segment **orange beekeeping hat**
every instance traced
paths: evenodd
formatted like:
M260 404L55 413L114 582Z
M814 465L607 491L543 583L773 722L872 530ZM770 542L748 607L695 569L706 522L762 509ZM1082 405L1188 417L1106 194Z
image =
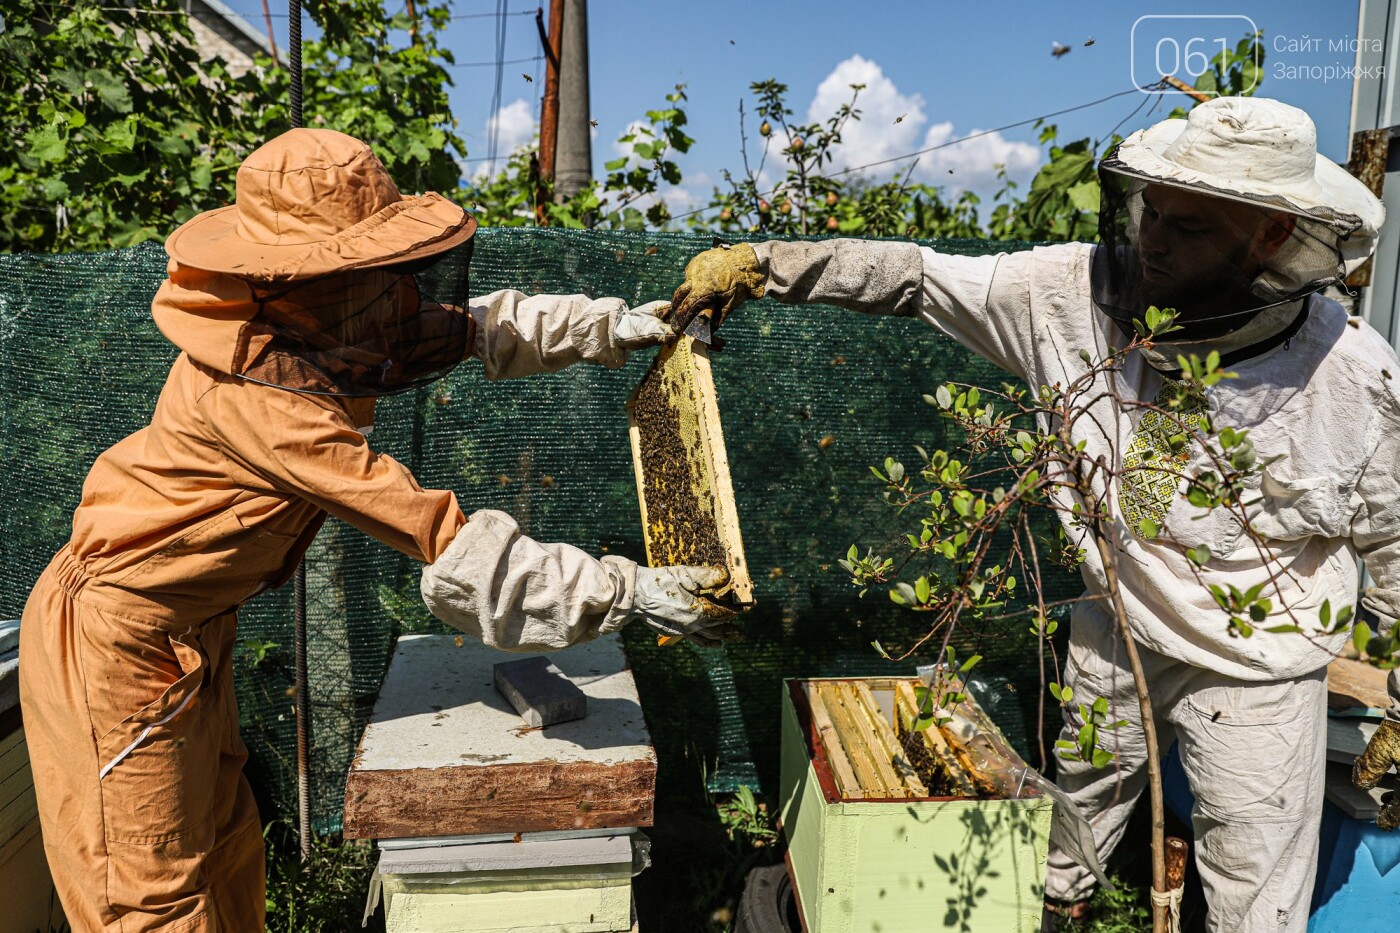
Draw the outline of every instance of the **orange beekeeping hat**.
M237 171L235 204L199 214L175 230L164 244L169 255L184 266L266 282L313 278L351 269L364 269L424 259L446 251L470 239L478 226L473 216L438 193L402 196L386 170L367 144L334 130L298 128L280 135L250 154Z

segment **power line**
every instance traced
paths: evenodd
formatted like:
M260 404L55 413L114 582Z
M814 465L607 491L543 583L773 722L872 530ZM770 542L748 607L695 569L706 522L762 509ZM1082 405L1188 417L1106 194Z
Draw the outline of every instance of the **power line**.
M489 60L473 62L457 63L443 63L444 67L455 67L459 68L478 67L493 67L531 62L537 61L537 57L527 57L523 58L502 60Z
M99 7L99 11L129 13L137 13L151 15L187 15L187 11L183 9L175 10L164 10L130 7ZM519 11L502 14L498 12L466 14L455 14L448 18L454 20L459 20L483 18L496 18L502 16L532 16L534 11ZM231 10L234 14L246 20L263 17L263 13L259 11L255 13L237 10ZM271 18L278 19L288 19L289 13L270 13Z
M981 131L907 154L873 162L832 173L826 177L834 177L894 162L902 161L968 141L976 138L1035 123L1039 121L1089 108L1132 93L1140 93L1157 85L1151 85L1146 88L1135 87L1106 96L1093 101L1016 122L992 129Z
M500 113L504 71L507 18L509 0L497 0L497 11L499 15L496 21L496 67L488 120L488 174L493 176L499 149L500 123Z
M903 161L974 139L1096 106L1111 100L1130 94L1160 89L1165 85L1162 81L1151 85L1133 88L1111 94L1092 101L974 133L906 154L876 161L830 173L826 177L836 177L891 163ZM673 221L703 213L711 208L706 207L672 216ZM779 191L780 186L764 193L761 197L766 197Z

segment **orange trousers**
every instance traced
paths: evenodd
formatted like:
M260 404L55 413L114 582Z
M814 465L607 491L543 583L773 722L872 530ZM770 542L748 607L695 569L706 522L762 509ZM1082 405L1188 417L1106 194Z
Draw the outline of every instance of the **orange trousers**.
M265 906L263 842L257 808L242 769L248 753L238 734L238 712L231 674L237 614L230 612L191 624L160 610L137 595L91 583L66 546L43 573L24 610L20 646L21 702L46 853L58 893L73 931L263 931Z

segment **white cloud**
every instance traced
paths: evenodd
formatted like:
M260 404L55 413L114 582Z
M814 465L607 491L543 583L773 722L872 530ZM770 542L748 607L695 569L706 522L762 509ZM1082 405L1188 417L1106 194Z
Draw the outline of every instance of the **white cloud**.
M841 144L832 150L831 170L839 170L894 158L980 131L957 132L950 121L929 125L925 99L919 93L903 94L877 63L857 54L839 63L819 86L807 111L807 122L824 122L852 97L851 84L865 84L855 104L862 116L845 124ZM1033 144L1006 139L999 133L991 133L920 156L913 174L915 180L956 189L972 189L988 193L996 186L997 164L1005 164L1011 177L1022 182L1030 178L1042 160L1039 148ZM861 174L873 180L885 180L908 168L910 161L902 161L867 168Z
M855 55L838 64L818 87L807 113L807 123L824 122L852 98L851 84L867 85L860 93L855 107L862 112L860 120L847 122L842 132L842 144L833 151L832 169L837 170L894 157L917 149L921 127L928 121L924 111L924 100L920 94L903 95L878 64L859 55Z
M482 146L473 155L487 155L484 141L489 139L493 131L498 132L497 163L498 170L515 150L532 142L538 129L533 107L525 99L518 99L501 108L487 120ZM489 163L478 163L478 174L484 174Z
M929 148L962 136L973 136L966 141L922 155L914 173L916 178L937 185L945 185L951 188L986 189L996 186L997 165L1004 165L1009 176L1018 182L1024 183L1031 178L1041 163L1041 153L1037 146L1025 142L1008 140L996 131L982 136L975 135L983 131L975 128L964 133L955 133L952 122L940 122L929 127L921 148Z

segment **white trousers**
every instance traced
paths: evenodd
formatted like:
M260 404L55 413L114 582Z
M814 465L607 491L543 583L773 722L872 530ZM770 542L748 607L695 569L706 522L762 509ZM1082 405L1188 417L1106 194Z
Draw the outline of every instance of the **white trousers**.
M1326 669L1292 681L1246 682L1165 657L1138 646L1153 703L1159 747L1163 755L1175 740L1196 802L1192 814L1195 859L1209 908L1208 930L1224 933L1305 933L1316 868L1326 760ZM1118 757L1103 769L1059 760L1058 781L1091 820L1101 862L1121 841L1131 812L1148 783L1146 745L1132 675L1110 619L1096 604L1080 603L1072 624L1065 680L1074 689L1074 707L1102 696L1109 699L1112 720L1127 719L1129 724L1105 734L1104 745ZM1051 848L1046 896L1068 900L1086 898L1095 884L1089 872ZM1080 725L1076 712L1067 716L1063 738L1074 740ZM1253 638L1302 637L1258 632ZM1147 850L1149 837L1128 841Z

